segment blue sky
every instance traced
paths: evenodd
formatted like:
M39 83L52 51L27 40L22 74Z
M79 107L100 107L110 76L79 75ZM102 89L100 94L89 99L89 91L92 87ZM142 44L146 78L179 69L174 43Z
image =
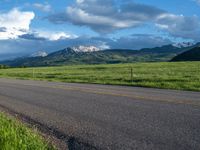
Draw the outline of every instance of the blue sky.
M160 46L177 42L187 41L198 42L200 41L200 0L172 0L168 1L152 0L58 0L41 1L37 0L0 0L0 59L29 54L42 50L50 52L70 46L86 45L91 46L96 46L102 49L116 48L133 49L138 49L150 47Z

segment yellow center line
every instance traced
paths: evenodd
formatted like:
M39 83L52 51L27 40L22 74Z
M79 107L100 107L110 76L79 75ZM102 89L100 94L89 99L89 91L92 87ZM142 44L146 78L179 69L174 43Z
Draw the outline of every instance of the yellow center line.
M82 87L81 88L77 87L68 87L60 85L47 85L29 84L17 83L15 82L16 86L18 84L26 86L35 86L45 88L50 88L66 90L77 91L87 93L93 94L106 95L114 96L119 97L124 97L136 100L153 101L169 103L180 104L187 104L191 105L200 106L200 102L188 100L181 99L183 100L174 99L170 98L171 99L165 99L154 97L147 97L143 96L126 94L110 92L106 92L105 89L99 89L95 91L93 90L95 89ZM6 83L5 81L4 83Z
M90 91L83 89L79 88L69 87L53 86L55 87L51 87L51 88L67 90L78 91L82 92L95 94L106 95L116 96L123 97L131 98L132 99L137 100L154 101L164 102L178 104L187 104L191 105L200 106L200 103L188 100L183 100L171 99L169 100L157 98L148 97L136 95L123 94L119 93L114 93L102 91L103 92L99 91Z

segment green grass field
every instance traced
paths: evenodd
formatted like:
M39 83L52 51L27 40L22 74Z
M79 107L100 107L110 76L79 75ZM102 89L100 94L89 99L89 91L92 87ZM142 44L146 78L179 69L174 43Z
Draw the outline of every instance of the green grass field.
M42 137L41 138L35 130L35 132L21 124L21 123L13 119L9 118L7 118L4 114L0 113L0 150L54 150L53 146L49 146L44 140Z
M118 85L140 86L145 87L163 88L168 89L189 90L196 91L200 91L200 62L180 62L176 63L168 62L164 62L162 63L140 63L124 64L102 65L77 65L71 66L49 67L27 68L5 69L0 70L0 77L4 77L24 79L44 80L53 81L84 83L111 84ZM131 78L131 67L133 70L133 78Z

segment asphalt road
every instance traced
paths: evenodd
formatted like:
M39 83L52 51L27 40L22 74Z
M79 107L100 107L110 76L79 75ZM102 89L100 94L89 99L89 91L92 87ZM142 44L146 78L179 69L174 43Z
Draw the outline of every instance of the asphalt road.
M44 126L56 131L58 136L64 136L69 149L93 149L132 150L200 150L200 92L190 92L144 88L120 86L95 85L91 84L81 84L61 83L38 81L15 80L7 79L0 79L0 105L30 118L35 121L40 123Z

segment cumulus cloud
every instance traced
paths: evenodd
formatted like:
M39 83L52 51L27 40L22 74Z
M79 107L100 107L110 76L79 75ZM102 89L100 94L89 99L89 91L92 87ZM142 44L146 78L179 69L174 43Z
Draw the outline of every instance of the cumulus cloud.
M21 35L23 35L27 30L28 32L29 28L32 18L33 20L35 15L33 12L24 11L21 11L16 8L15 8L10 11L6 13L0 13L0 40L5 39L14 39Z
M25 39L34 40L48 40L53 41L62 39L73 38L77 37L76 35L70 34L63 32L57 31L59 32L53 31L46 31L42 30L32 31L30 28L31 21L34 19L35 15L33 12L21 11L19 9L15 8L6 13L0 13L0 40L13 39L21 38Z
M146 22L150 22L157 17L162 14L166 12L162 10L152 6L130 2L131 1L124 2L119 6L117 6L116 2L113 0L107 0L103 1L99 0L77 0L75 5L73 6L68 6L66 10L66 13L55 14L48 17L48 19L52 22L57 23L61 23L70 22L76 25L84 26L88 26L94 30L98 32L104 33L105 32L111 32L116 30L134 27L138 27Z
M34 3L33 6L34 7L42 11L46 12L50 12L52 8L50 4L46 3L42 4L43 3Z

